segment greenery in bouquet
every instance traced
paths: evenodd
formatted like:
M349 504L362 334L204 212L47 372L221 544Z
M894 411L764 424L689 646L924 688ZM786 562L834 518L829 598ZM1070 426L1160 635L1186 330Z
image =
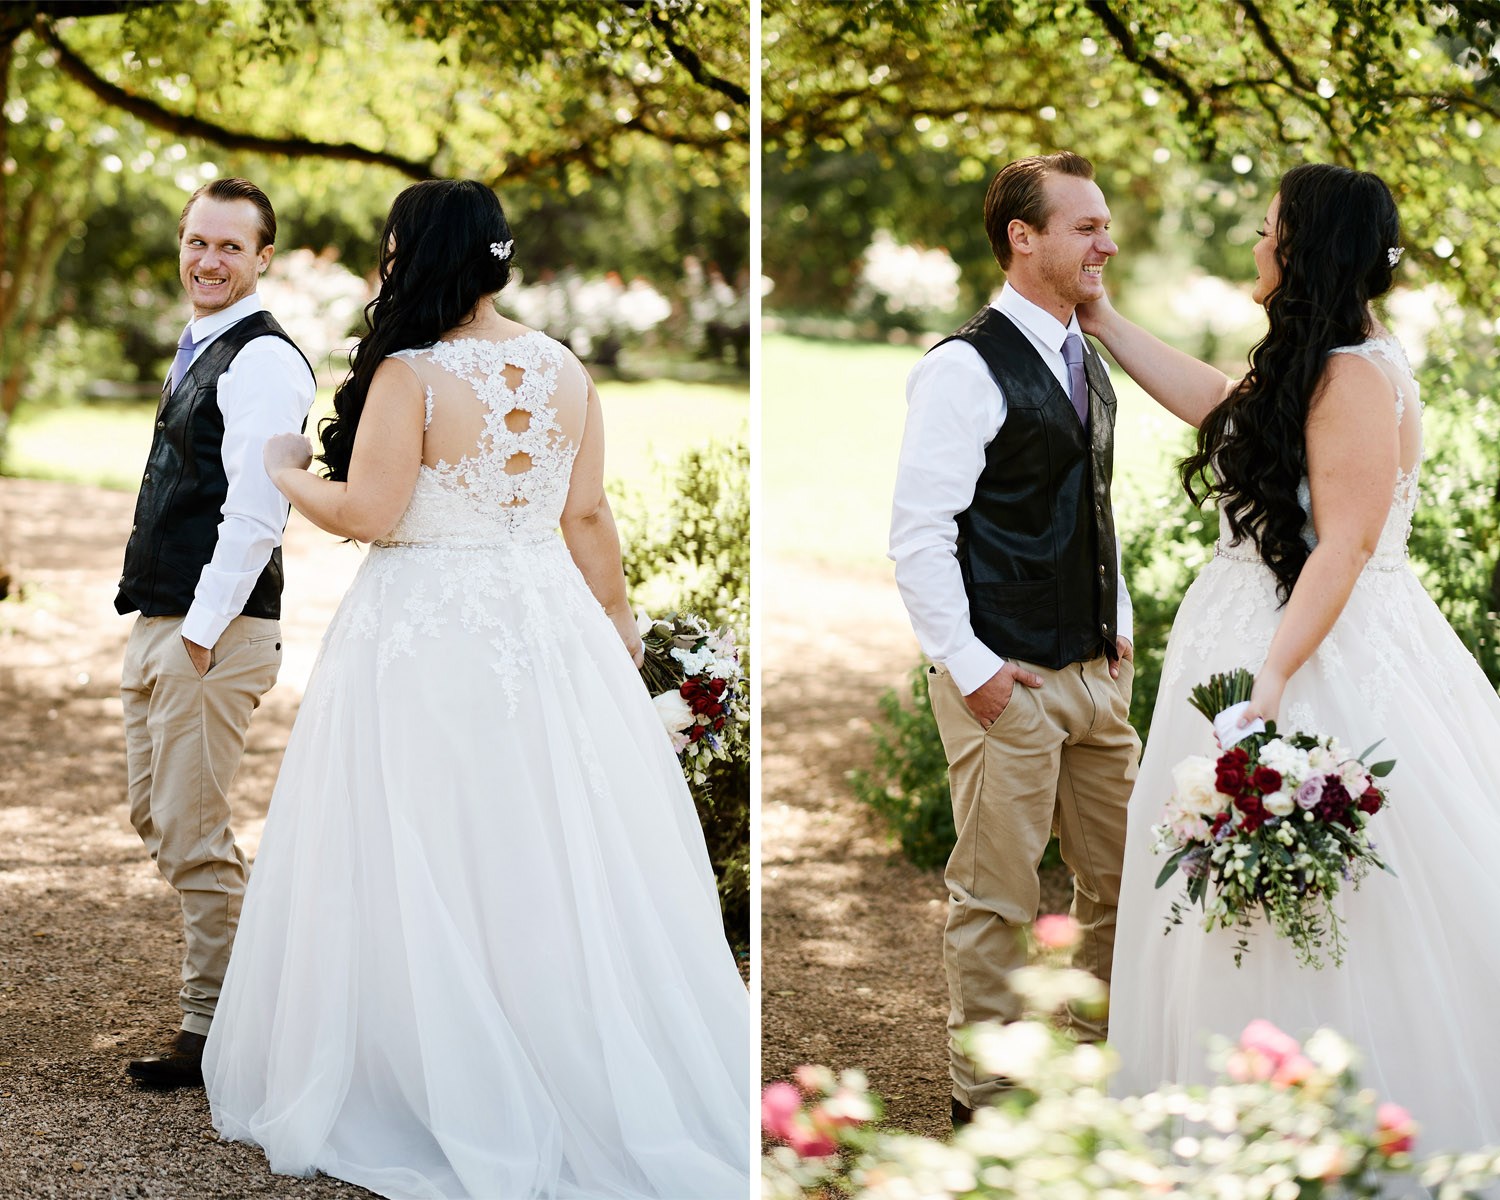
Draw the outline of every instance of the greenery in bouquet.
M1190 756L1173 767L1174 790L1153 833L1155 851L1168 856L1155 884L1160 889L1179 871L1185 878L1185 902L1173 902L1169 928L1181 923L1186 907L1201 906L1204 930L1235 927L1242 931L1235 953L1236 966L1248 948L1247 934L1261 913L1278 935L1291 941L1302 964L1320 968L1323 949L1337 966L1343 959L1342 923L1331 902L1345 883L1356 889L1371 866L1388 870L1368 832L1368 822L1388 801L1376 781L1390 772L1395 760L1364 765L1374 746L1354 757L1333 736L1300 732L1280 735L1273 721L1223 749L1217 758ZM1211 720L1249 699L1254 679L1244 670L1215 676L1192 692L1189 702Z
M868 1200L986 1200L1104 1196L1265 1197L1282 1200L1328 1195L1375 1196L1410 1191L1413 1177L1443 1200L1476 1193L1500 1176L1500 1150L1418 1159L1414 1153L1421 1131L1410 1113L1358 1083L1358 1052L1339 1035L1323 1028L1301 1043L1264 1021L1253 1021L1235 1044L1220 1038L1209 1054L1221 1077L1216 1086L1167 1087L1140 1097L1112 1098L1107 1083L1118 1062L1110 1045L1078 1044L1039 1015L1007 1025L976 1025L960 1034L966 1049L984 1071L1008 1075L1018 1086L1001 1094L946 1142L878 1127L879 1100L868 1092L863 1073L807 1067L762 1092L762 1125L773 1145L762 1161L762 1196L768 1200L829 1200L842 1195ZM1100 986L1084 973L1037 965L1011 977L1034 1014L1057 1009Z
M681 762L689 785L698 791L707 785L712 761L729 761L749 755L748 690L733 632L727 629L712 630L701 617L676 612L667 618L654 619L643 613L636 619L646 649L641 673Z

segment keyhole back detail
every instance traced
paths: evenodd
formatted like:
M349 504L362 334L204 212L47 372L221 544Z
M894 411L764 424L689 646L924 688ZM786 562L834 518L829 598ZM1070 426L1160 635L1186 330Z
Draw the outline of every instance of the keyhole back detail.
M575 358L559 343L536 330L498 341L465 337L395 354L413 370L428 392L422 463L413 502L397 528L403 540L432 540L438 520L472 539L482 526L486 537L500 532L541 536L555 531L566 498L568 482L586 414L587 382ZM417 539L409 538L413 521L432 533Z

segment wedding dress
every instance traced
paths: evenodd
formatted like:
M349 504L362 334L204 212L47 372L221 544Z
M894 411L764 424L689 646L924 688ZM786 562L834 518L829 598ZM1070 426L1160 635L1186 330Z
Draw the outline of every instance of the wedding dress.
M1422 451L1419 391L1397 340L1384 336L1340 350L1369 359L1396 385L1402 456L1393 502L1377 547L1332 630L1284 690L1280 728L1335 734L1354 754L1384 737L1373 761L1394 757L1398 765L1384 783L1391 803L1371 820L1370 833L1396 877L1373 870L1357 891L1345 888L1335 902L1348 938L1343 966L1299 967L1291 946L1259 923L1238 970L1232 958L1239 930L1203 931L1196 906L1166 935L1170 906L1182 893L1181 875L1153 887L1165 859L1151 852L1151 829L1172 789L1171 767L1189 755L1217 755L1210 723L1187 703L1189 690L1218 671L1261 668L1280 620L1274 577L1248 541L1237 546L1222 513L1217 553L1185 595L1170 635L1146 751L1130 804L1111 1000L1110 1035L1124 1062L1115 1086L1124 1094L1147 1092L1162 1083L1210 1082L1206 1052L1209 1033L1236 1039L1251 1020L1262 1016L1298 1039L1325 1025L1350 1039L1362 1052L1361 1081L1382 1099L1406 1107L1421 1125L1418 1155L1500 1144L1500 1028L1494 1006L1500 991L1500 939L1493 922L1500 898L1500 699L1408 566L1406 545L1417 500ZM1304 479L1299 499L1311 514L1310 494ZM1316 544L1310 515L1303 536Z
M284 756L203 1062L214 1125L225 1138L261 1145L276 1173L326 1172L390 1197L745 1199L749 1184L749 1000L725 940L702 830L665 731L618 635L556 534L577 446L558 414L557 395L587 396L581 367L558 342L534 331L500 342L464 339L400 355L427 386L428 443L435 419L476 430L471 455L421 469L407 513L368 553L328 630Z

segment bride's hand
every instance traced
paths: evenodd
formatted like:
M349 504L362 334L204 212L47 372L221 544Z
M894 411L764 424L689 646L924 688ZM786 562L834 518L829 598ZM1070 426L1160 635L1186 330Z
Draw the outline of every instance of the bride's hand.
M263 461L267 475L274 481L278 472L285 469L304 470L312 463L312 443L306 436L300 434L282 433L267 439L263 449Z
M1273 670L1265 669L1256 677L1249 702L1238 723L1241 728L1248 725L1258 718L1268 722L1277 721L1286 679Z
M636 625L635 617L628 607L620 611L608 613L635 666L638 670L644 663L644 644Z
M1076 311L1080 326L1084 333L1101 340L1105 340L1108 327L1112 319L1117 315L1110 302L1107 293L1101 293L1100 298L1077 306Z

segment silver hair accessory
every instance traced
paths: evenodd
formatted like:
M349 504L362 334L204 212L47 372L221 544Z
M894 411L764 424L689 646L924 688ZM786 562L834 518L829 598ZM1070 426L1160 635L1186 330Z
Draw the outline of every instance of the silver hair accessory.
M1388 248L1387 254L1388 266L1395 267L1399 261L1404 251L1404 247L1394 247Z
M514 243L513 239L502 242L492 242L490 245L490 252L498 259L503 261L511 256Z

